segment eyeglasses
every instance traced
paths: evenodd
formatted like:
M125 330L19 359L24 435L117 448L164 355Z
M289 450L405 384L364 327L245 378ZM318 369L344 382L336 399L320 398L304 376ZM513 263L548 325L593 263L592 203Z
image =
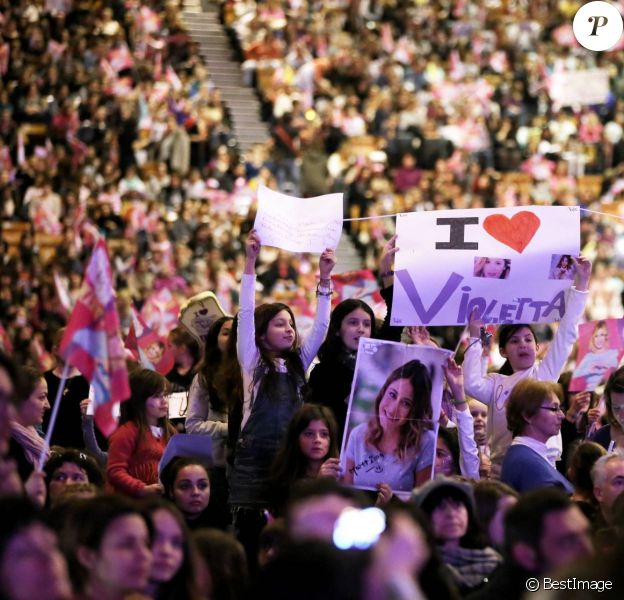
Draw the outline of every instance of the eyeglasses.
M540 406L539 408L550 411L552 413L554 413L563 412L560 406Z

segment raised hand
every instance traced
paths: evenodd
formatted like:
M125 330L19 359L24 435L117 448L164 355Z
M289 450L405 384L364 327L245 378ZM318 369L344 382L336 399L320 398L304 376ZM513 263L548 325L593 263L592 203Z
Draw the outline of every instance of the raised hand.
M477 309L475 308L471 313L469 319L469 331L470 337L475 338L479 338L480 334L481 328L485 326L484 320L477 318Z
M340 478L340 464L338 458L330 458L325 461L321 466L317 477L328 477L336 479Z
M380 262L379 270L382 281L383 287L388 287L393 284L393 266L394 256L399 249L396 245L397 235L395 234L383 246Z
M329 281L331 273L336 263L335 251L327 247L324 252L321 254L319 264L320 277L321 281Z
M252 258L255 260L259 255L261 247L261 244L259 236L256 230L252 229L249 233L245 243L245 250L247 258Z
M589 286L589 282L592 270L592 262L586 257L581 256L572 258L576 268L575 286L578 291L587 291Z

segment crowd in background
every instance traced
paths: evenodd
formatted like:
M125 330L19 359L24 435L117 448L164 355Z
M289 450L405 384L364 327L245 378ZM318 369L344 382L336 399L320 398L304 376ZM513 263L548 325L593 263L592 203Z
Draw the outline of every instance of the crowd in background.
M624 442L620 417L624 385L616 376L605 397L568 393L554 400L550 388L536 388L544 419L558 420L565 439L564 460L543 475L563 489L529 493L494 482L469 483L466 478L491 472L483 404L470 402L477 461L476 473L465 473L459 412L449 405L438 443L435 470L451 478L425 485L403 506L382 488L373 500L335 482L339 433L325 411L290 421L295 440L314 423L323 423L330 441L323 465L300 464L284 450L279 459L291 498L281 497L274 523L243 521L258 515L241 511L233 517L237 528L260 534L235 543L225 496L226 453L233 447L250 411L241 382L232 373L237 323L225 318L203 349L179 327L170 337L177 361L169 382L210 391L208 434L219 438L223 455L210 469L201 461L176 462L158 482L154 461L175 431L166 420L164 396L172 384L139 368L131 373L132 400L122 409L120 433L111 449L96 433L83 405L89 385L73 370L72 415L65 418L43 476L33 466L63 364L58 352L59 334L80 291L86 263L96 239L103 235L109 248L124 336L128 334L133 304L139 310L165 289L181 301L199 292L213 290L227 313L236 314L251 280L249 241L255 215L255 192L260 184L297 196L344 192L345 217L369 217L344 226L365 267L373 271L387 292L388 240L395 231L391 215L404 211L534 205L582 206L581 249L594 266L580 320L620 318L623 312L624 52L587 53L571 37L571 20L581 2L365 0L221 1L220 10L246 83L256 88L271 137L242 154L230 127L230 114L184 23L181 2L159 0L0 0L0 347L28 371L18 372L3 353L0 374L2 496L25 492L35 506L3 497L2 512L16 517L3 525L0 547L0 596L22 599L47 590L54 599L116 597L241 598L250 567L256 597L313 598L457 597L475 592L483 597L520 597L527 576L540 576L585 558L587 578L619 580L613 566L621 556L623 458L610 450ZM307 316L323 297L324 259L258 248L256 293L262 301L283 300ZM388 526L376 546L365 552L344 552L308 538L327 537L344 507L363 508L376 503L384 509ZM609 96L600 105L558 105L549 90L555 73L605 68L609 77ZM460 328L435 328L430 332L407 330L404 339L454 348ZM531 333L543 357L557 328L541 327ZM17 480L6 456L10 444L25 449ZM332 357L348 375L349 390L354 358L341 347ZM35 579L26 553L17 552L22 544L40 550ZM128 448L150 430L149 444L134 446L128 479ZM126 557L109 554L108 543L125 543ZM240 407L213 393L240 394ZM140 510L122 495L148 498ZM104 482L119 494L100 498ZM520 421L513 436L530 437ZM462 528L446 523L461 514ZM38 509L46 505L46 530ZM244 375L257 385L257 372Z

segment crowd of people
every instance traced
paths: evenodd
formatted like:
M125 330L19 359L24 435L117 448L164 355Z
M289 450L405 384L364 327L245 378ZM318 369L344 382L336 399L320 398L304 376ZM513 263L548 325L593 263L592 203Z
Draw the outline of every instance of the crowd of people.
M571 22L579 1L268 1L223 0L218 4L246 82L256 88L271 135L244 155L238 151L226 105L184 24L182 4L175 0L0 0L0 513L0 597L12 600L94 598L211 598L520 598L528 578L548 575L609 582L618 594L624 545L624 368L616 369L594 392L569 389L578 322L619 318L623 315L624 53L587 53L572 39ZM533 205L581 206L581 257L566 255L553 267L553 278L574 279L559 326L503 325L491 340L473 315L464 341L458 328L391 327L395 241L392 214L420 210ZM89 407L89 382L70 364L66 381L60 343L95 241L103 237L108 245L123 336L127 336L134 308L149 307L163 290L179 301L211 289L227 314L213 323L201 345L173 316L168 333L176 364L166 376L129 361L130 398L121 404L118 429L108 440L97 431ZM293 254L263 247L254 226L256 189L262 184L299 197L344 192L345 217L367 217L344 225L365 266L379 278L382 313L357 299L333 303L335 254ZM401 366L375 393L375 415L342 445L359 341L361 337L462 350L445 367L443 408L439 422L432 423L430 377L418 359ZM550 87L560 72L607 70L610 92L599 105L562 104ZM211 450L182 451L158 465L181 431L201 437ZM187 418L170 423L167 398L172 390L188 393ZM509 266L483 257L474 275L505 279ZM49 450L43 440L61 384L59 415ZM303 336L300 315L311 323Z

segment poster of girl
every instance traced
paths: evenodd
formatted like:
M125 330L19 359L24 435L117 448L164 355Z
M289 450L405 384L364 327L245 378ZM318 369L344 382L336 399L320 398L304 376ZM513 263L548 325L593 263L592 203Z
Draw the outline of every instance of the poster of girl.
M474 276L484 278L503 279L507 279L509 276L511 268L511 260L503 258L487 257L475 257L474 262Z
M408 491L430 478L436 450L436 424L439 418L443 383L443 369L451 352L428 346L418 346L364 338L360 342L341 456L343 482L364 489L378 489L382 486L396 492Z
M574 371L569 387L570 391L592 391L605 382L611 373L617 368L624 353L623 341L620 332L622 325L622 320L608 319L583 324L579 326L579 338L577 360L577 365Z

